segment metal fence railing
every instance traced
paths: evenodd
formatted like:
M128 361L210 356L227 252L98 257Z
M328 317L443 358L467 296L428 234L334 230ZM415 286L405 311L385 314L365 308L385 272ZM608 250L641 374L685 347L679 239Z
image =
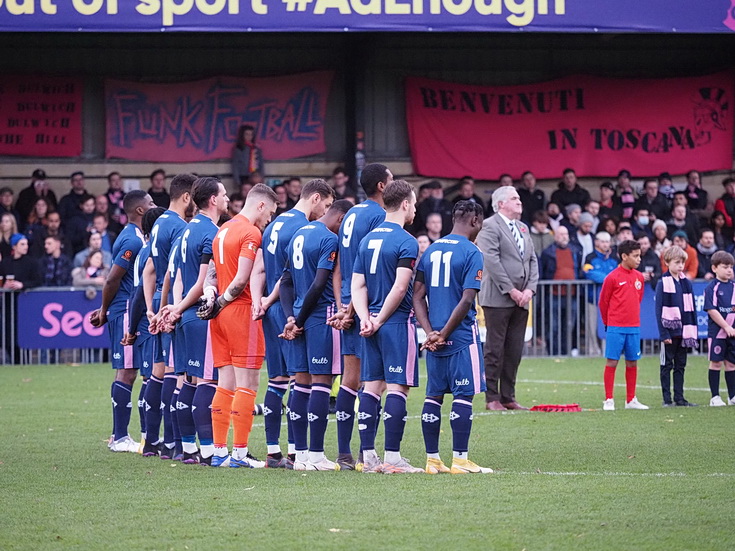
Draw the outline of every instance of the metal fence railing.
M604 354L604 342L598 336L598 298L600 286L585 280L565 280L561 281L541 281L531 305L526 337L525 356L542 357L575 356L599 357ZM45 364L94 363L108 361L107 333L94 339L79 330L74 332L74 341L67 339L60 346L58 339L44 337L49 331L29 341L38 344L32 347L19 348L19 335L24 331L37 331L50 323L43 301L31 301L33 308L18 308L19 293L0 289L0 306L2 310L2 322L0 358L4 364ZM27 298L53 297L54 304L64 305L73 293L86 290L77 288L43 288L26 291ZM658 354L659 344L655 327L643 327L642 332L642 351L644 355ZM76 327L80 327L89 310L100 303L99 290L96 297L86 296L89 302L80 307L78 298L71 315L75 316ZM481 337L484 341L485 330L482 309L477 308ZM707 339L700 339L700 353L705 351ZM652 308L652 302L644 302L642 308ZM58 316L64 308L59 306Z

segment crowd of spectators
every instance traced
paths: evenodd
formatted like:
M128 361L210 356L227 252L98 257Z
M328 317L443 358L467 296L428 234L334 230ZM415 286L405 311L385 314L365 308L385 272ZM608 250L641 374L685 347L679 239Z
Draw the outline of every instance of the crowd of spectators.
M695 170L688 172L686 186L676 190L668 173L644 179L639 190L634 187L630 171L621 170L615 181L603 181L594 197L578 183L575 170L565 169L557 188L549 196L538 186L533 172L524 172L516 185L523 204L522 220L528 225L544 279L589 279L600 284L604 275L599 270L611 271L616 257L616 243L632 237L641 243L644 252L640 270L653 286L662 271L661 253L674 243L680 245L688 254L685 270L689 278L712 278L708 260L716 250L733 250L733 225L735 221L735 178L725 178L723 196L712 202L701 185L700 174ZM112 244L126 221L122 206L124 194L121 175L115 171L108 175L108 190L96 197L86 190L84 173L78 170L70 175L68 193L58 198L49 185L43 168L33 172L30 184L15 197L11 188L0 188L0 272L7 286L20 289L39 285L62 286L84 281L94 284L110 267ZM416 218L409 230L416 236L422 249L448 232L451 226L451 211L456 201L469 200L482 206L487 216L493 216L491 207L476 192L474 179L468 175L447 188L436 180L419 186ZM278 213L291 209L300 196L301 178L294 176L274 185L279 201ZM252 185L263 182L262 171L254 170L240 180L239 187L230 194L230 215L237 213ZM329 180L339 198L357 202L359 198L345 169L337 166ZM150 176L149 193L157 205L166 208L169 204L165 171L157 168ZM514 184L510 175L502 174L498 185Z

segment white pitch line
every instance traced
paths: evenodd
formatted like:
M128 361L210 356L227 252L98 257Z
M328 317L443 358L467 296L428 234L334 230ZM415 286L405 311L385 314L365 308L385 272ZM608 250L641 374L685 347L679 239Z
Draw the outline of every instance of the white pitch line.
M604 381L569 381L547 380L525 379L518 379L516 383L543 384L576 385L591 386L604 386ZM656 390L660 390L660 385L657 386L653 385L643 385L637 384L637 388ZM704 391L709 392L710 388L690 387L686 387L686 390L695 391ZM616 383L615 387L626 387L625 383Z
M728 478L735 477L735 473L704 473L700 474L696 473L670 472L672 473L637 473L615 472L565 472L525 471L517 472L500 470L494 474L517 475L538 475L568 477L647 477L656 478L705 477Z

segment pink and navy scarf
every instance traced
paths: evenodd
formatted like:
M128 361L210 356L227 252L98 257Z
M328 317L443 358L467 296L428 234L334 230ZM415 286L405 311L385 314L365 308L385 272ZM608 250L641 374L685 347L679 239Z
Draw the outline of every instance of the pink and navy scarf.
M666 271L661 280L663 293L661 325L675 334L681 332L683 347L691 348L697 346L698 333L691 281L685 278L679 278L678 281L681 286L681 294L677 292L676 283L670 273Z

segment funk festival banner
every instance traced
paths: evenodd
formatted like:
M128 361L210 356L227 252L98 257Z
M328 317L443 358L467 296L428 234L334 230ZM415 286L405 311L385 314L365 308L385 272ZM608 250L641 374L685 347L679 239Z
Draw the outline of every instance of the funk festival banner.
M19 155L31 157L77 157L82 153L82 126L81 121L83 86L80 80L69 78L13 76L6 76L0 83L0 155Z
M693 168L701 170L731 169L733 161L733 73L720 73L714 75L673 79L627 80L577 76L530 85L493 87L467 85L416 78L406 79L406 100L408 132L415 171L421 175L458 178L468 174L480 179L495 180L505 171L518 178L524 170L532 170L539 178L557 178L567 166L586 176L612 176L625 167L635 175L656 175L663 171L683 173Z
M248 79L225 77L175 84L147 84L109 80L105 84L106 118L106 156L110 158L164 162L188 162L227 158L231 156L240 124L250 124L256 128L256 143L261 147L265 160L281 160L323 153L325 149L324 134L327 100L334 72L325 71L277 77Z
M0 31L103 31L126 32L197 31L326 31L342 32L348 30L381 31L499 31L596 32L719 33L735 31L735 0L62 0L0 0Z

